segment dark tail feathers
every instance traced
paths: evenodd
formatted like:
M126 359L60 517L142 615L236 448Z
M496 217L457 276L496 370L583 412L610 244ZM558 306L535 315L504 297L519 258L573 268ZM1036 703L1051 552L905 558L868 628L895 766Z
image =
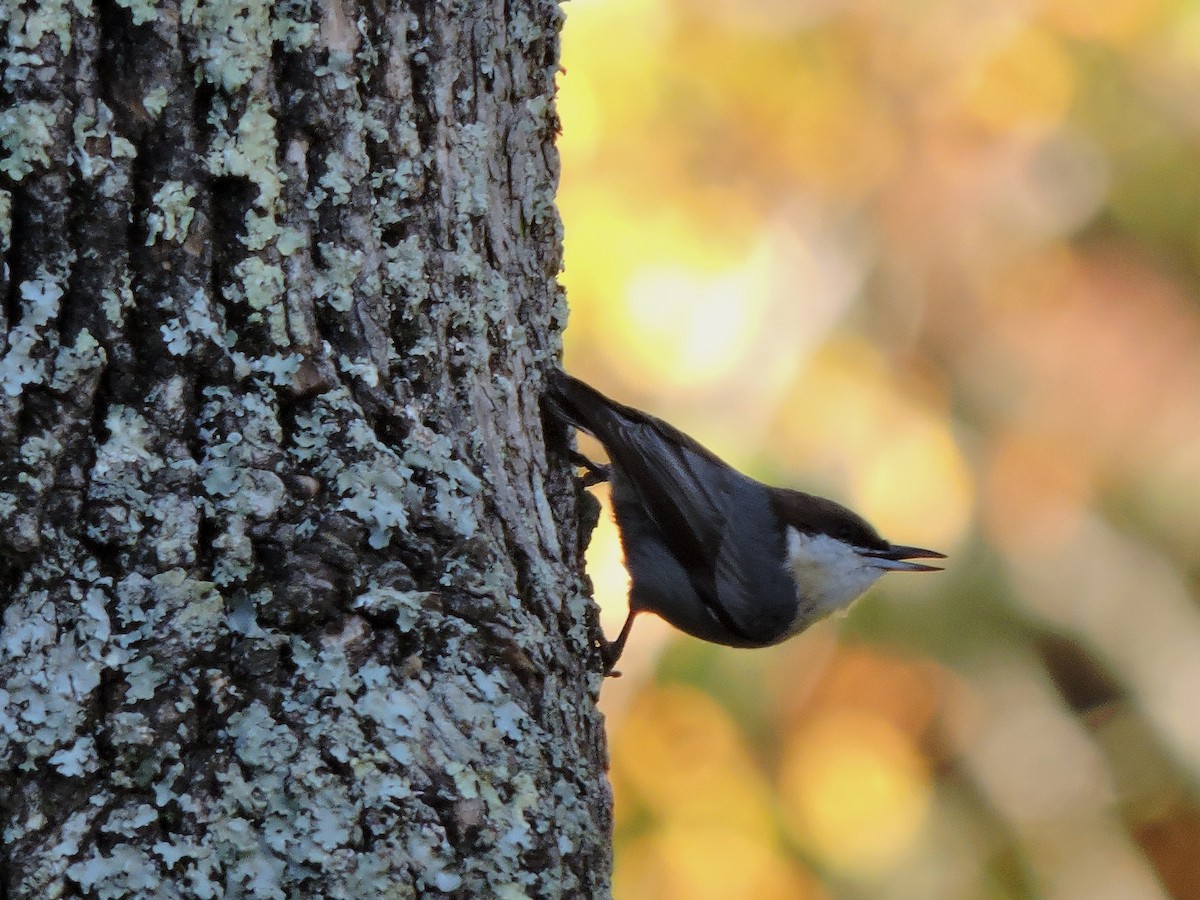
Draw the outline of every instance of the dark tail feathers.
M548 376L544 398L550 411L565 424L601 438L605 430L604 424L613 414L616 404L590 386L556 368Z

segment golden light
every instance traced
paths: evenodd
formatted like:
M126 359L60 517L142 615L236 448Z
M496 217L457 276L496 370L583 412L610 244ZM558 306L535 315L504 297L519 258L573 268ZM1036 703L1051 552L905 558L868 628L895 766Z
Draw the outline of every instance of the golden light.
M857 468L862 456L876 440L876 429L888 414L883 393L883 365L879 354L863 339L840 337L827 343L814 354L793 391L781 406L776 445L781 456L803 466L824 470L833 478Z
M857 478L853 487L856 506L886 534L904 535L903 542L926 546L949 546L961 538L971 519L974 489L973 479L946 422L914 412L905 429L891 432L887 440L880 441L873 457Z
M593 84L584 80L564 78L559 94L557 106L560 119L571 123L571 129L563 131L557 142L560 153L577 165L586 163L597 149L604 133L598 103Z
M694 688L653 684L647 663L673 629L649 614L636 627L619 680L605 684L616 810L616 900L820 896L819 877L844 892L881 897L1183 897L1169 873L1196 869L1191 845L1149 849L1142 814L1174 804L1195 820L1200 734L1191 688L1200 679L1200 624L1195 595L1200 472L1200 320L1196 316L1197 206L1193 175L1200 131L1200 17L1193 4L1156 0L1037 0L1025 4L899 3L890 0L570 0L560 92L565 278L571 309L566 366L614 397L667 419L752 475L842 500L895 540L942 549L968 590L953 607L968 627L933 628L921 637L955 664L865 642L842 647L835 628L815 628L775 651L722 654L697 680L721 681L729 709ZM1071 643L1115 684L1137 735L1115 765L1091 715L1079 716L1072 685L1090 666L1052 671L1028 642L1031 628ZM608 512L588 555L609 636L623 624L628 580ZM1128 802L1128 770L1144 769L1148 741L1162 759L1161 781ZM888 592L946 590L942 579L895 579ZM884 618L865 615L854 630L885 643ZM745 696L753 676L764 696Z
M687 265L649 264L634 272L626 287L616 324L628 338L629 349L639 356L639 367L670 383L695 386L720 381L745 358L761 325L768 295L768 277L765 262L752 256L740 265L708 273Z
M881 718L863 713L835 709L819 714L801 726L788 743L781 771L779 788L794 837L804 849L826 865L847 875L873 876L898 863L915 845L924 825L931 798L929 775L916 749L903 733Z
M614 873L614 900L823 900L827 896L814 877L793 860L788 859L775 842L752 839L741 833L722 828L717 822L704 827L670 827L635 841L620 857Z
M635 698L613 732L611 751L614 772L631 795L619 797L617 803L638 803L660 821L693 827L720 827L758 842L771 842L775 832L765 777L750 755L743 738L726 711L706 693L681 685L650 686Z
M574 0L564 10L566 17L562 40L565 75L560 79L560 88L567 101L562 118L574 128L574 121L567 118L573 111L575 83L604 86L593 94L593 115L598 126L608 134L624 125L645 121L658 101L657 91L648 89L660 82L651 74L661 61L661 43L670 24L670 13L664 0ZM615 45L620 47L620 53L611 52Z
M566 267L562 280L572 300L572 325L566 336L570 355L585 341L590 351L620 348L621 369L633 381L700 387L720 383L751 355L767 330L776 260L770 234L755 235L752 211L730 201L722 228L707 233L697 229L695 218L682 212L624 205L593 184L562 193L559 206L575 224L565 237ZM716 191L696 202L718 204L722 195Z
M1024 27L999 42L991 54L982 56L968 76L964 86L966 110L980 123L998 130L1055 124L1063 118L1074 94L1076 76L1073 64L1056 38L1046 31L1035 27Z
M944 416L927 407L889 371L880 353L865 340L841 336L822 347L798 382L802 386L781 410L779 455L800 467L824 472L828 481L845 480L852 497L850 503L886 534L903 535L902 542L949 548L964 534L972 516L975 490L972 474Z
M1128 42L1143 32L1163 16L1166 6L1165 0L1046 0L1045 18L1050 24L1073 37L1103 41L1120 45Z
M628 609L627 603L629 576L624 564L620 535L611 511L610 488L606 483L593 489L593 493L602 505L601 514L586 551L586 569L593 582L594 596L601 609L601 622L606 634L615 635L623 623Z

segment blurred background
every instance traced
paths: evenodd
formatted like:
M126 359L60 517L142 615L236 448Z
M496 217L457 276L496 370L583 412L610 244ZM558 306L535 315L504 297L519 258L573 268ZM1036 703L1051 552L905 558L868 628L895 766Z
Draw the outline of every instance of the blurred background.
M862 513L892 540L947 551L946 573L888 576L847 614L771 651L730 651L680 636L649 615L638 620L617 678L604 685L616 796L616 900L776 898L1200 898L1200 4L1187 0L569 0L560 85L561 212L566 227L567 369L622 400L665 417L756 478L832 496ZM617 539L607 515L590 548L589 567L611 636L624 620L626 583Z

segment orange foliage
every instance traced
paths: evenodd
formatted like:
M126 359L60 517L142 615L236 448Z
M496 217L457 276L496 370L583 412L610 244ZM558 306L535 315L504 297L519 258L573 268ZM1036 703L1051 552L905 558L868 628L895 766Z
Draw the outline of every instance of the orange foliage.
M616 396L665 416L753 475L844 499L897 540L949 551L947 574L922 580L887 579L848 615L771 652L705 651L648 622L634 631L623 679L606 685L617 799L617 897L1067 897L1184 896L1200 872L1193 840L1200 787L1200 736L1195 699L1200 642L1200 145L1200 12L1175 0L1035 0L1026 4L900 3L887 0L570 0L567 11L560 99L565 275L572 310L566 365ZM1123 691L1129 731L1118 755L1094 728L1107 717L1076 709L1074 674L1045 658L1038 637L1048 630ZM588 559L611 631L624 616L619 544L606 525Z

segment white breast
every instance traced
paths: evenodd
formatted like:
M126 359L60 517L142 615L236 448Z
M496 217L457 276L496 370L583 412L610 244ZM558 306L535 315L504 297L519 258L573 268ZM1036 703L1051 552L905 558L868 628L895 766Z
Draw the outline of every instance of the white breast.
M850 545L824 534L809 535L789 526L787 533L787 566L796 582L800 603L800 611L791 633L796 633L814 621L847 606L862 594L883 574L883 570L870 564L870 560L859 555Z

